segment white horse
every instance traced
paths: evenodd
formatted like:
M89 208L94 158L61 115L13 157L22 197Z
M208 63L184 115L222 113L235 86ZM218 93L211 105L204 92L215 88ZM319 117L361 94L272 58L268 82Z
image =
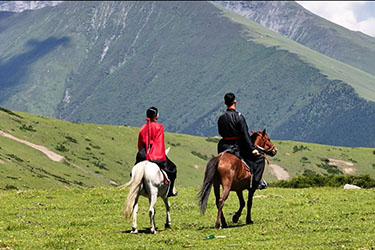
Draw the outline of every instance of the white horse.
M130 218L131 214L133 218L132 229L131 233L138 233L137 226L137 222L136 218L138 209L138 200L140 195L142 195L149 198L150 205L149 209L150 223L150 227L151 233L156 234L155 221L155 206L158 195L162 198L164 202L166 210L166 219L165 228L170 228L171 221L170 216L170 205L167 197L169 189L169 184L167 184L164 181L167 176L165 172L160 169L158 165L152 162L148 161L142 161L135 165L132 170L132 179L124 186L131 186L127 198L125 207L124 212L126 218ZM169 148L166 151L168 154Z

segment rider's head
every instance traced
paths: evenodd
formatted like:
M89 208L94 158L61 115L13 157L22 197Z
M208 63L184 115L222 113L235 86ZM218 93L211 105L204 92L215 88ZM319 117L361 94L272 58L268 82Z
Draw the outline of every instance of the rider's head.
M232 107L231 106L236 104L236 99L234 94L230 92L230 93L225 94L224 98L226 106L228 107Z
M151 121L153 121L157 120L159 115L158 110L156 107L151 107L147 109L146 114L147 118L150 118Z

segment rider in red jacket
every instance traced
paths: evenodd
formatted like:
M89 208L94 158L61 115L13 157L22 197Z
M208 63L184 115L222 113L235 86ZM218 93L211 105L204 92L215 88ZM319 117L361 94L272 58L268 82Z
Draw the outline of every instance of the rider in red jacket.
M146 113L146 124L144 124L140 130L138 138L138 152L136 158L136 163L140 162L144 160L148 160L153 162L157 164L162 169L166 172L171 183L168 196L176 196L177 194L174 188L174 184L176 177L176 165L167 157L165 153L164 132L164 128L162 124L156 122L159 116L157 108L151 106Z
M159 161L166 161L165 149L164 138L164 128L162 124L156 122L158 115L152 120L149 118L146 119L147 123L143 125L139 133L138 142L138 150L141 150L144 146L146 149L146 160Z

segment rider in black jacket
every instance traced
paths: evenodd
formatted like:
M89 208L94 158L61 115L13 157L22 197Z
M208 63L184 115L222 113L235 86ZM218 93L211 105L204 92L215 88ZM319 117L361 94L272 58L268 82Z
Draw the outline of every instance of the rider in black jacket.
M243 115L235 110L237 102L233 93L227 93L224 98L227 108L226 112L221 115L218 120L218 132L223 137L218 144L218 154L228 149L232 151L237 157L242 158L251 169L255 183L259 183L258 189L265 189L268 185L262 178L265 165L265 162L263 157L256 148L251 140L247 124Z

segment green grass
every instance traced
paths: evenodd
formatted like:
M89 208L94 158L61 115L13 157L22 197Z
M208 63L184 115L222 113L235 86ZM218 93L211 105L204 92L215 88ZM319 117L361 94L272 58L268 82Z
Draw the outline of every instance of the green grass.
M124 219L122 212L127 191L116 188L71 189L15 191L0 191L0 213L3 217L0 221L0 247L16 249L180 249L184 248L201 249L346 249L373 249L375 245L373 236L375 232L373 202L375 195L374 190L346 190L335 188L286 189L272 188L255 193L252 216L255 225L244 225L245 214L242 215L238 224L229 223L229 228L220 230L214 229L216 213L213 194L211 194L206 214L202 216L195 198L198 188L180 188L178 197L170 199L171 207L172 229L164 230L165 215L163 202L159 199L156 208L156 224L159 232L154 236L146 232L149 226L148 211L148 201L143 196L140 200L140 209L138 215L138 228L141 232L136 235L129 234L131 222ZM224 207L226 218L230 220L230 214L238 208L238 202L235 194L231 193ZM225 236L225 238L204 239L208 235Z

